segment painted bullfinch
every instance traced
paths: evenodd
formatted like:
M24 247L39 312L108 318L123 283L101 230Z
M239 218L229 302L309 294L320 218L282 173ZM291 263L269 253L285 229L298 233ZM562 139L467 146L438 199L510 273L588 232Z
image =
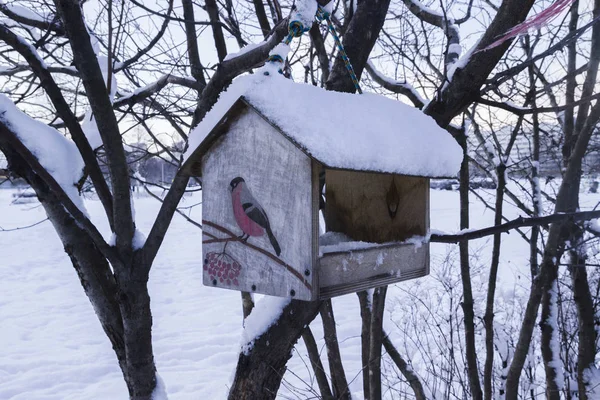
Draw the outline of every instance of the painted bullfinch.
M281 254L281 249L271 229L268 217L263 208L254 197L242 177L236 177L230 183L230 187L232 199L232 206L236 222L243 232L241 239L245 241L251 236L259 237L264 235L265 230L277 256Z

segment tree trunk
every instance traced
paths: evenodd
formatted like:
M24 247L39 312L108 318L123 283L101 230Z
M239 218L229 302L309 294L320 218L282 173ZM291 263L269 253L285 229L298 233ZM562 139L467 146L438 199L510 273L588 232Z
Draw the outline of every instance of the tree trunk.
M103 329L111 342L128 388L131 399L140 400L150 399L156 384L156 370L152 354L150 301L146 285L148 278L135 282L128 275L116 280L106 259L83 228L79 226L50 188L27 164L21 156L2 140L3 136L0 125L0 148L9 161L12 170L25 179L34 189L50 220L58 234L78 276L85 292L91 303ZM133 269L130 264L128 270L141 270L141 265ZM119 269L125 267L120 264Z
M151 400L153 390L156 386L156 369L153 355L151 331L152 325L152 317L150 307L150 299L147 287L147 280L134 280L128 277L118 277L120 289L119 294L121 312L123 320L127 368L128 389L132 400Z
M385 301L387 290L387 286L374 288L370 333L370 339L369 354L370 358L369 367L369 400L381 400L382 396L381 381L381 361L383 334L383 317L385 305Z
M286 369L286 364L291 356L291 351L304 330L308 320L312 321L320 309L320 302L306 302L293 300L285 308L275 324L270 327L264 334L257 338L249 350L239 355L235 378L230 389L228 399L233 400L252 400L259 399L264 400L275 399Z
M364 400L370 400L369 394L370 392L369 385L369 373L370 369L369 365L370 357L370 337L371 315L371 306L368 291L362 291L357 293L359 299L361 319L362 323L361 326L361 349L362 365L363 387Z
M574 251L571 254L571 259L569 268L573 290L574 300L577 309L578 319L578 347L577 370L577 380L579 395L579 399L584 400L589 399L588 393L588 380L585 374L591 369L596 367L594 363L597 351L596 345L597 335L595 323L595 315L594 302L591 294L585 265L586 259L584 255Z
M556 344L558 332L556 331L557 325L557 298L558 268L556 264L548 267L547 283L544 288L541 301L542 305L540 325L541 329L541 349L546 376L546 399L551 400L560 400L560 388L557 380L563 369L559 366L561 362L560 354L556 354L559 348Z

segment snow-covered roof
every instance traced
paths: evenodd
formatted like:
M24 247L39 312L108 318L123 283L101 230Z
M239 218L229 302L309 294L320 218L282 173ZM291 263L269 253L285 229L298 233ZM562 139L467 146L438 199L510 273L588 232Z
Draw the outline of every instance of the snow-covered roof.
M353 170L380 172L429 177L449 177L457 174L462 160L462 150L452 136L436 124L434 120L420 111L401 102L373 94L352 94L329 91L307 84L295 83L277 74L266 75L256 74L237 78L196 128L191 132L184 158L185 164L212 131L226 120L225 116L236 102L242 99L281 131L284 135L297 144L309 155L328 167Z

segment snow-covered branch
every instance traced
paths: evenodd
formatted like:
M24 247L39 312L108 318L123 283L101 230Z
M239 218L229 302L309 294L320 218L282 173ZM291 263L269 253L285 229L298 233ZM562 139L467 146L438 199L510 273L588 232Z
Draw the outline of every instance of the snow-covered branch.
M176 76L171 74L165 74L154 82L145 86L138 88L133 92L122 96L113 103L114 107L118 108L126 105L130 106L134 104L138 103L152 95L159 92L168 84L175 84L179 85L200 91L202 88L194 79Z
M552 223L569 221L574 222L591 220L600 217L600 209L593 211L587 211L567 213L558 213L540 217L535 217L527 218L519 217L503 224L486 228L475 230L467 230L456 234L434 233L431 234L430 242L445 243L454 243L482 238L488 236L501 232L508 232L514 229L527 226L547 225Z
M50 30L60 35L64 35L64 29L57 19L53 18L43 17L24 7L11 4L7 4L3 2L0 2L0 11L12 20L22 24L40 29L44 31Z
M365 66L365 68L373 80L386 89L394 93L401 94L409 98L409 99L418 110L423 108L427 101L427 100L423 98L413 86L404 81L404 82L391 79L387 77L377 70L370 59Z
M28 71L32 70L30 66L25 64L20 64L10 67L0 67L0 76L11 76L21 72ZM76 77L78 76L77 70L71 67L55 66L47 66L46 68L49 72L54 73L59 73L68 75Z
M534 2L533 0L504 0L501 5L495 17L473 50L468 60L464 59L460 68L455 68L452 78L449 82L445 83L434 99L426 106L425 113L431 116L442 126L448 125L453 118L461 112L481 94L479 89L505 53L508 48L509 42L482 53L475 50L484 48L495 40L497 36L505 32L507 28L521 23L526 17Z
M288 19L284 19L279 22L269 37L259 45L247 52L234 58L222 62L204 89L200 100L194 113L194 120L196 124L200 121L216 101L221 91L225 89L230 84L232 79L241 73L250 69L265 61L270 51L283 40L288 31Z
M98 248L109 260L116 261L116 255L114 251L106 242L96 227L90 220L77 187L78 182L82 178L84 165L80 155L74 144L54 129L31 118L17 109L15 105L5 96L0 96L0 146L6 155L17 154L29 167L36 175L40 177L62 204L79 226L86 230Z

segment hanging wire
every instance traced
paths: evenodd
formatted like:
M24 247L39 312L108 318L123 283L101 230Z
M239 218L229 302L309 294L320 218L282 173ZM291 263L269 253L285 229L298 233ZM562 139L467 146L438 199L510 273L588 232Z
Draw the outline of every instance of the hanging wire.
M318 22L325 21L334 39L340 55L348 72L356 90L359 94L363 93L360 87L358 79L341 41L330 18L330 14L319 5L316 15ZM303 22L296 20L291 20L288 26L288 34L283 43L289 46L293 39L301 36L310 29L303 26ZM278 63L283 66L284 61L281 55L277 54L271 54L266 61L273 63ZM278 68L280 73L282 73L282 67Z
M347 55L340 39L330 18L330 14L326 11L319 5L316 16L319 21L325 20L327 24L330 31L335 41L343 61L357 92L360 94L362 94L358 79L355 73L351 63Z

